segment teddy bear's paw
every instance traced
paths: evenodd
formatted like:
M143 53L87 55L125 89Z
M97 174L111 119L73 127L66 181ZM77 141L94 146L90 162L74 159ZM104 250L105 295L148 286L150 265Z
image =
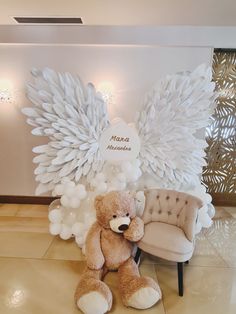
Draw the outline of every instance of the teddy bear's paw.
M129 298L128 302L128 306L138 309L146 309L151 307L161 299L161 292L151 287L144 287L142 288L141 288L137 291Z
M81 297L80 298L77 302L77 305L82 312L86 314L102 314L106 313L109 309L109 306L107 301L105 297L101 294L98 292L94 291L86 294Z

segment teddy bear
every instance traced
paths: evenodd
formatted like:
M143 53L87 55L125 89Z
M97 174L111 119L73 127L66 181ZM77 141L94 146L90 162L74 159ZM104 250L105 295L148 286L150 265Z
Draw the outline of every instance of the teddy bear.
M138 266L135 262L133 256L134 245L144 236L144 224L141 218L136 216L134 195L126 191L113 191L103 195L95 197L96 221L91 227L86 238L86 245L85 249L86 255L86 268L83 273L78 284L75 294L75 301L79 309L86 314L102 314L108 312L112 306L112 293L108 286L102 281L107 272L112 271L118 271L118 283L122 301L125 306L132 307L138 309L146 309L152 306L161 299L161 291L157 282L149 277L140 276Z

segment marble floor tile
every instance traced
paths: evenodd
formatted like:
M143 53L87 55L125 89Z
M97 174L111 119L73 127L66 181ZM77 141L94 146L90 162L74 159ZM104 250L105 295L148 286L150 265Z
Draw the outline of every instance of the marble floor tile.
M17 216L12 217L8 216L9 217L0 217L0 232L28 232L45 233L49 234L49 223L48 218L44 217L15 217Z
M65 260L70 260L81 261L85 260L85 258L81 250L76 243L73 237L72 239L66 241L61 239L58 237L54 237L53 241L50 246L45 255L44 258L52 259Z
M208 229L206 229L204 234L210 243L214 248L217 252L220 257L226 262L228 266L232 267L236 267L236 219L231 216L231 218L226 218L222 219L214 220L212 227Z
M227 263L224 260L217 251L212 244L211 244L203 233L199 233L196 237L195 249L194 250L193 256L190 261L190 265L197 266L207 266L224 267L228 267Z
M53 238L50 234L32 233L26 232L0 232L0 257L14 257L35 258L39 258L43 257L52 242Z
M216 207L215 208L215 217L214 215L213 220L218 219L228 218L232 218L232 216L224 207L220 207L218 206Z
M165 265L156 265L157 276L163 292L163 301L166 314L207 314L211 313L218 314L236 314L236 269L225 268L205 267L185 266L184 277L184 297L178 297L177 278L177 274L176 267Z
M236 207L224 207L224 208L229 214L235 218L236 218Z
M43 314L63 314L68 313L73 314L81 312L75 307L73 296L80 276L86 264L82 262L68 261L38 260L28 259L20 259L0 258L0 271L1 283L0 306L0 313L9 314ZM110 313L120 314L131 313L129 314L140 312L134 309L123 306L118 290L117 277L117 273L110 273L106 276L105 281L111 289L113 294L113 306ZM152 308L141 312L151 314L165 314L162 300ZM154 266L149 268L145 265L141 267L141 273L156 278Z
M23 204L19 205L16 215L18 217L28 217L43 218L41 217L47 218L48 216L48 205L40 205L26 204Z
M1 281L0 285L1 289L0 298L0 313L5 314L63 314L67 313L74 314L78 314L79 312L75 306L73 296L78 282L79 274L81 274L84 267L84 264L80 262L66 261L39 260L31 259L20 259L0 258L0 275Z
M0 204L0 217L3 216L15 216L17 212L20 207L20 205L18 204Z

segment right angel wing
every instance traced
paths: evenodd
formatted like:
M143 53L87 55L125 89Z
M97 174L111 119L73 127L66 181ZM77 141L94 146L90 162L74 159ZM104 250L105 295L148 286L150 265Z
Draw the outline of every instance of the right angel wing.
M205 140L198 137L197 132L208 125L210 116L213 112L215 105L214 101L216 96L214 92L215 85L211 80L211 69L203 65L192 72L185 72L169 76L159 82L146 97L142 110L138 115L136 121L136 128L140 137L141 143L140 159L142 163L142 169L144 173L149 173L159 182L162 187L171 188L178 188L182 185L199 183L199 175L202 171L202 166L206 164L204 158L205 154L204 150L207 145Z

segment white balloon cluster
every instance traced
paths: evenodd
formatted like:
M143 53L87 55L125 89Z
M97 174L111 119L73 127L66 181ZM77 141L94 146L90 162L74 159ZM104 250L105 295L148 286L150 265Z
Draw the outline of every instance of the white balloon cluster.
M56 185L52 195L60 195L62 199L58 199L52 202L49 207L49 213L50 227L49 227L51 235L59 235L62 239L67 240L74 236L78 245L82 247L85 241L86 233L90 226L95 220L95 211L93 210L93 206L94 196L91 192L87 193L85 186L81 184L75 185L75 183L67 179L63 179L61 184Z
M200 185L194 187L194 189L188 190L186 192L199 198L203 201L203 207L199 209L198 215L198 219L196 227L196 233L198 233L201 231L202 227L207 228L209 228L212 224L212 219L211 219L215 214L215 209L213 205L211 203L212 199L211 195L206 192L206 188L204 185L200 184Z
M99 173L90 181L90 185L96 193L105 193L109 191L116 190L123 190L127 188L129 184L136 182L141 176L142 172L140 168L141 164L140 160L136 159L132 161L124 161L113 163L106 162L103 172Z
M87 193L84 185L80 184L74 184L76 183L69 180L65 181L64 179L64 182L55 186L55 188L53 192L53 196L59 195L63 195L61 197L61 203L64 207L71 208L75 209L79 207L80 205L81 200L85 199L87 195Z
M127 182L133 182L137 181L142 174L142 172L140 168L141 164L140 160L138 159L133 160L135 161L123 161L121 164L121 168L126 178Z
M93 189L98 193L105 193L107 191L108 187L106 177L104 173L99 173L91 180L90 184Z

